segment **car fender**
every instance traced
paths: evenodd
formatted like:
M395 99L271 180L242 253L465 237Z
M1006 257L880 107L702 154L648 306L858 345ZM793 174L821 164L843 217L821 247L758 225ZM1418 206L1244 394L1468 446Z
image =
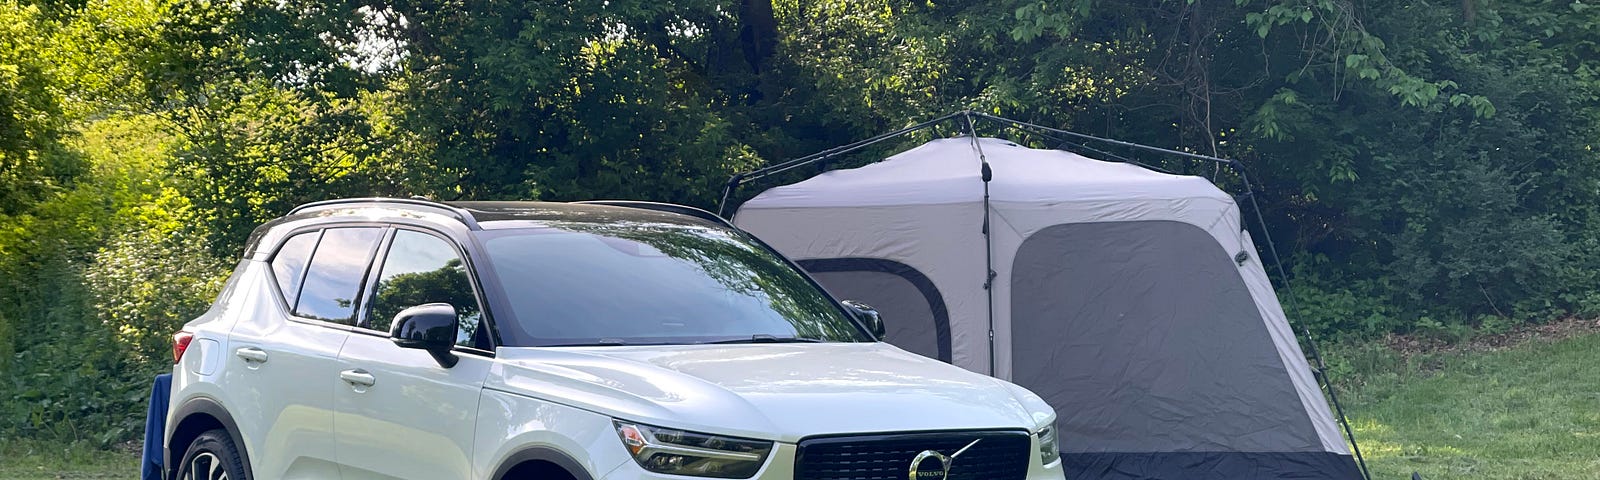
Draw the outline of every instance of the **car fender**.
M187 445L175 446L171 444L174 435L186 421L198 415L207 415L216 420L228 434L239 452L241 459L248 469L250 464L248 448L240 435L238 426L231 415L217 400L207 396L197 396L188 399L175 409L168 419L165 437L165 455L166 461L165 468L169 475L174 475L182 456Z
M597 478L626 462L633 461L622 444L611 417L586 410L537 399L524 395L486 389L481 396L475 444L486 448L475 449L474 460L479 477L497 480L520 462L532 460L549 461L567 470L581 480Z
M544 461L557 465L571 474L578 480L594 480L593 476L573 457L553 448L541 446L531 446L518 451L505 458L490 479L501 480L516 466L527 461Z

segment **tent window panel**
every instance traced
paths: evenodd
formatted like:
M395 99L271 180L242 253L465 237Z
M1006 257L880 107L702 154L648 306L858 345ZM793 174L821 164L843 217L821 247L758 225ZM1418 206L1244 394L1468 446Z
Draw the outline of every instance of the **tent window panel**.
M916 269L900 263L881 259L842 258L809 260L797 262L837 299L862 301L878 309L885 323L888 342L908 351L949 363L951 359L948 316L941 295L929 280Z
M1237 451L1274 452L1321 450L1321 444L1253 300L1229 253L1206 232L1184 222L1142 221L1056 225L1028 237L1017 252L1012 277L1012 316L1013 334L1014 381L1044 397L1058 411L1065 452Z

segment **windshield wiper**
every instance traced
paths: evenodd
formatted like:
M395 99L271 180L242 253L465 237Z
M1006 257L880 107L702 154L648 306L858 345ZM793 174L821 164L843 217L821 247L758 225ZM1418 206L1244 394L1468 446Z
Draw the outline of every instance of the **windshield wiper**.
M620 346L635 345L621 339L611 338L602 338L593 342L543 345L546 347L572 347L595 346Z
M760 343L821 343L824 341L816 339L799 337L779 337L767 334L756 334L748 338L743 338L717 341L701 342L705 344L737 344Z
M715 341L697 342L699 344L742 344L765 343L823 343L823 340L799 337L779 337L768 334L755 334L748 338L739 338ZM647 345L651 346L668 345L680 345L684 343L652 342L631 342L627 340L618 338L602 338L592 342L569 343L541 345L543 347L581 347L604 346L636 346Z

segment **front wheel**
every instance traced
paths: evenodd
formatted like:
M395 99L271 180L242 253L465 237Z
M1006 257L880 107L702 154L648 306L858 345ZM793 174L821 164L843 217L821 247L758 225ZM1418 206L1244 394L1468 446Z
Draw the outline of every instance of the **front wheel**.
M236 447L231 438L224 430L216 429L202 433L190 444L183 457L178 474L179 480L248 480L246 469Z

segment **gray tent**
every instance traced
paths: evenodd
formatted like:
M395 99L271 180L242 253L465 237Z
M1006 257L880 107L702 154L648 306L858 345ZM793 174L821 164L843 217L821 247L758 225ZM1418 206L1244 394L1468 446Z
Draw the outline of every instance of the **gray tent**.
M1041 395L1057 409L1068 478L1362 478L1281 307L1233 198L1203 178L1161 173L1126 163L1101 162L1063 151L1031 149L1000 139L963 137L936 140L861 168L830 171L801 182L769 189L741 205L733 222L796 260L838 298L866 301L883 312L890 342L907 350L1018 383Z

